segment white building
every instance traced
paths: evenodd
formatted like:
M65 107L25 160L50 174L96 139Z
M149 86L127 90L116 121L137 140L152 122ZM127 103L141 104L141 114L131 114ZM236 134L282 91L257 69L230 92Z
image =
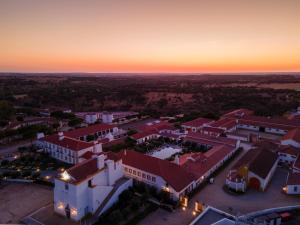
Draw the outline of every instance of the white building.
M99 119L100 118L100 114L98 113L88 113L90 114L86 114L84 118L86 123L88 124L92 124L96 123Z
M122 160L112 153L108 153L106 154L102 153L90 159L82 162L65 171L55 179L54 198L54 208L55 212L73 220L78 221L88 214L92 214L94 217L98 217L113 205L117 201L120 194L125 190L132 185L132 180L123 177L123 173Z
M270 181L273 176L278 164L279 160L277 154L266 149L259 148L251 149L240 158L232 168L229 172L226 178L226 185L230 188L236 191L240 191L245 192L248 187L258 190L265 191Z
M164 160L146 155L134 151L126 150L120 153L123 163L125 176L155 187L159 190L163 190L169 193L171 199L177 200L184 196L192 190L195 186L194 179L193 175L189 173L179 166L166 160Z
M112 113L107 112L103 112L102 115L102 122L106 124L111 124L113 121L114 117Z
M292 146L296 148L300 148L300 129L297 128L297 129L290 130L286 135L284 135L281 141L281 144L284 145L288 145Z
M78 163L81 156L87 152L99 153L102 152L102 144L96 141L92 142L87 142L66 136L65 136L63 132L58 132L60 133L49 136L44 137L40 135L41 138L37 140L36 145L40 147L52 157L59 160L70 164L74 164Z
M290 167L292 166L300 153L300 149L298 149L292 146L286 145L282 146L280 146L280 148L278 152L279 158L279 163L286 165Z
M296 173L290 172L288 175L286 185L283 189L285 193L290 194L300 194L300 173Z

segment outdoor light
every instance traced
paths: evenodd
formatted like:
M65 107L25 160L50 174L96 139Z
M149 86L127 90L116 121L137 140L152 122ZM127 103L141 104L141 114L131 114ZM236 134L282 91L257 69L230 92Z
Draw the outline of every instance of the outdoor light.
M50 176L46 175L48 176L45 176L45 179L48 179L46 180L50 179Z
M196 211L193 211L192 214L194 217L196 215Z
M282 190L285 192L287 192L287 187L283 187Z
M40 172L40 169L38 168L37 167L36 172Z
M68 171L65 171L61 174L62 178L61 176L62 180L68 181L69 179L70 181L70 175L66 172Z
M63 209L64 207L63 203L60 202L57 207L59 209Z
M76 208L72 208L71 211L71 215L76 216L77 216L77 209Z
M185 211L186 209L186 207L182 207L182 210Z

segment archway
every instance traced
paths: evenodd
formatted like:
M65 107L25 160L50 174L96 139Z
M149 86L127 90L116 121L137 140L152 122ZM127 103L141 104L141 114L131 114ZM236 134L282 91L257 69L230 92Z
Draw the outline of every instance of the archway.
M252 177L251 179L250 177L249 183L249 187L254 189L259 190L261 185L260 184L259 178L258 180L256 177Z

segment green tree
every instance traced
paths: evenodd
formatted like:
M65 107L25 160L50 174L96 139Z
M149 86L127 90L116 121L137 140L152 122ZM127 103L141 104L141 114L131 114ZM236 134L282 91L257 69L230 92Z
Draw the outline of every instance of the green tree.
M0 116L1 120L9 120L11 118L14 113L14 109L13 105L10 102L3 100L1 101L0 102Z

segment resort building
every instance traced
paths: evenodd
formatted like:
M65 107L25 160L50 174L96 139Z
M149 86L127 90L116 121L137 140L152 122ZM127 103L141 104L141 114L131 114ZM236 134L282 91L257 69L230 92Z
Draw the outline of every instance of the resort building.
M189 193L195 187L194 176L186 171L181 167L174 163L154 157L133 151L129 150L123 150L119 155L122 159L124 170L125 176L144 183L155 187L159 190L163 190L170 193L170 198L177 200L181 197Z
M279 160L276 153L261 147L251 149L242 156L231 169L228 174L226 180L226 185L233 190L238 191L245 192L248 187L258 190L264 191L267 187L268 183L269 183L276 169Z
M92 142L87 142L66 136L63 132L58 132L60 133L44 137L42 136L36 141L36 145L41 148L46 152L52 157L61 161L71 164L75 164L79 162L79 158L87 152L99 153L102 152L102 145L96 141Z
M287 194L300 194L300 173L290 172L288 175L286 185L283 189L283 191Z
M72 167L61 174L59 174L55 180L54 197L54 208L55 212L73 220L78 221L90 213L95 217L99 216L112 206L118 199L119 195L125 190L129 188L132 184L132 180L130 179L124 178L123 173L122 160L116 155L112 153L101 153Z
M209 125L209 124L213 122L213 120L205 118L197 118L197 119L183 123L181 126L185 131L189 131L196 132L202 128Z

